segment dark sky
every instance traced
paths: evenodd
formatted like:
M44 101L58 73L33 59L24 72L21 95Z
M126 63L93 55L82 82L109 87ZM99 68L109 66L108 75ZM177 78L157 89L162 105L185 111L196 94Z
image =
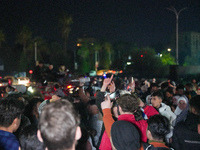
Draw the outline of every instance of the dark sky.
M6 40L11 44L15 42L16 36L22 26L27 25L33 33L33 36L40 36L49 41L61 41L60 30L59 32L58 23L59 17L64 11L73 16L73 24L68 43L71 48L75 45L76 39L85 35L99 39L104 39L112 43L120 41L125 41L135 43L146 46L158 43L167 43L172 35L175 34L175 14L165 8L173 6L178 10L185 7L189 7L179 15L179 31L191 31L200 32L200 0L0 0L0 28L3 29L6 35Z

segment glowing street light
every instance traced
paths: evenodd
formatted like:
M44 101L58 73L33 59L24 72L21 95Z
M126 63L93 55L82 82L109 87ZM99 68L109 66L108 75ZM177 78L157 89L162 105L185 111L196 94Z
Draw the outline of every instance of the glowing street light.
M171 52L171 49L169 48L166 50L169 52Z

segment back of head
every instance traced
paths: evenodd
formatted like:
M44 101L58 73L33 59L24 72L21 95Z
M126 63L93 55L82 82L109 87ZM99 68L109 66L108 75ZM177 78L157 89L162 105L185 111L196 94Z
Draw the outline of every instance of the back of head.
M189 102L190 107L195 109L196 115L199 115L200 117L200 95L195 95L197 96L192 97Z
M136 120L139 121L137 120L141 120L143 119L142 114L142 112L139 105L140 105L140 99L137 95L133 94L126 94L122 95L119 99L118 97L117 102L121 108L123 112L128 112L134 114Z
M48 149L49 150L55 150L59 149L60 150L69 149L73 146L75 139L75 135L77 127L80 123L80 119L72 104L67 100L63 99L59 100L51 103L44 107L44 108L41 114L39 122L39 130L41 131L41 135L44 142Z
M140 99L135 95L125 94L121 96L121 97L117 99L117 103L119 104L122 109L122 111L127 112L131 112L133 113L141 107L139 107L140 101Z
M44 150L45 148L42 142L39 141L37 137L37 127L33 125L30 125L26 127L21 131L19 138L20 143L21 147L21 150Z
M22 108L20 104L19 105L19 101L13 98L7 98L3 100L0 100L0 126L5 127L9 127L11 125L15 118L20 118L20 117L22 113Z
M138 150L140 147L140 135L137 128L131 123L127 121L123 121L121 120L113 123L111 130L111 134L112 142L114 146L117 150Z
M165 116L159 115L153 115L155 116L151 116L147 121L148 125L148 129L151 133L151 134L155 141L156 140L163 140L168 133L169 133L170 129L170 125L169 121Z

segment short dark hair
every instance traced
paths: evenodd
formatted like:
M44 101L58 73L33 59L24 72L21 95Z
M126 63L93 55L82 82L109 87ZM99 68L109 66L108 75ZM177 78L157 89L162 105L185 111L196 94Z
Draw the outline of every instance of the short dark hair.
M37 137L37 126L35 125L28 125L30 126L26 126L21 132L19 137L19 141L21 146L21 150L44 150L45 148L44 143L40 142Z
M7 99L0 100L0 126L7 127L9 127L13 122L15 118L20 118L20 116L22 113L22 109L21 105L20 105L18 100L13 98L5 98Z
M155 115L150 117L147 121L148 125L148 129L151 133L153 138L156 140L160 140L164 139L166 135L170 132L170 125L169 121L166 117L159 114L160 115Z
M164 98L163 93L160 91L156 91L154 92L153 92L151 96L156 96L162 99L163 101Z
M189 103L190 107L194 108L197 113L197 115L200 115L200 95L197 95L193 97L189 100Z
M140 103L140 98L135 94L126 94L122 95L119 99L118 97L117 102L121 108L123 112L130 112L134 114L137 121L140 120L142 120L142 113L139 105Z
M165 91L167 92L173 95L174 95L173 89L171 87L167 87L169 88Z
M59 149L60 150L67 149L71 148L74 142L75 138L76 129L80 122L80 119L72 104L67 100L66 99L62 99L57 101L53 102L48 105L46 105L42 111L39 121L39 130L41 131L41 135L44 142L48 149L49 150L55 150Z

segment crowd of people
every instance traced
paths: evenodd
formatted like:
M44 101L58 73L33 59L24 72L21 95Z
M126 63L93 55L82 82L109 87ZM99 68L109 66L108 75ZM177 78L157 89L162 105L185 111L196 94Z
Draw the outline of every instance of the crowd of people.
M88 85L80 79L78 90L71 95L61 94L63 89L58 89L62 82L54 86L60 91L56 91L50 99L45 100L37 95L27 99L20 91L10 86L6 87L7 95L0 100L0 149L5 150L159 150L173 149L178 150L200 149L200 86L194 81L190 83L182 84L175 84L175 82L169 80L158 84L155 78L150 81L143 79L139 80L132 77L121 78L113 75L109 77L105 78L100 82L95 78L91 80Z
M65 84L70 76L69 68L68 70L64 64L62 64L60 65L57 70L54 68L53 64L49 64L48 67L44 67L44 65L42 61L39 61L38 65L34 68L32 76L32 79L31 80L38 83L43 83L41 84L47 85L44 83L51 82L55 82L55 81L62 85L63 84Z

